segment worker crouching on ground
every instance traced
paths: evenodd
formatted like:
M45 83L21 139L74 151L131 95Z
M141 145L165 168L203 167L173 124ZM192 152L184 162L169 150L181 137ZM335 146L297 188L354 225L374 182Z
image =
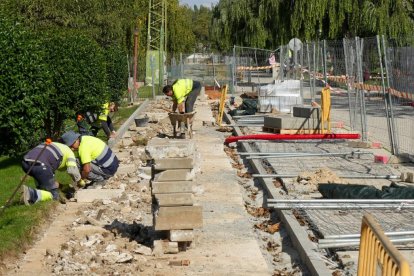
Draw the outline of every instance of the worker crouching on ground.
M172 112L176 112L177 108L179 113L189 113L193 111L194 104L199 94L200 94L201 86L200 82L189 79L178 79L171 85L166 85L163 89L163 93L168 96L172 97L173 103Z
M113 176L117 171L119 164L118 158L116 156L108 146L100 139L92 136L81 136L80 134L70 130L62 135L62 139L66 145L72 149L80 159L81 167L81 175L82 179L86 179L92 181L91 186L102 186L106 184L106 180Z
M97 136L98 132L102 128L108 139L115 138L116 132L113 126L111 118L108 114L117 110L115 102L106 102L102 107L102 111L99 116L95 113L90 112L86 112L85 117L80 114L78 114L76 119L78 130L81 135L86 135Z
M116 136L116 132L114 129L111 118L109 115L110 112L114 112L116 108L116 106L114 102L110 102L112 103L105 103L103 106L103 111L99 116L99 120L101 124L101 126L105 133L108 139L110 138L114 138Z
M55 179L55 170L62 170L66 168L67 172L76 183L82 180L76 162L75 156L71 149L66 145L57 142L53 142L47 145L41 144L32 149L23 157L22 168L26 174L32 166L29 175L34 177L36 184L36 190L23 184L23 200L26 205L30 205L40 201L57 200L59 199L59 184Z

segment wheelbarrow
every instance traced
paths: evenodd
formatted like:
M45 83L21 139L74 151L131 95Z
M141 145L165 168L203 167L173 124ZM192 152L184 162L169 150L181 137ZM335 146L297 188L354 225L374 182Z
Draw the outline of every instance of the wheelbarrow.
M187 126L187 133L188 137L192 138L192 126L193 118L196 112L194 110L193 112L187 113L178 113L172 112L174 113L169 112L169 118L173 127L173 134L175 138L177 135L177 128L180 128L181 132L181 133L185 133L183 130L185 123Z

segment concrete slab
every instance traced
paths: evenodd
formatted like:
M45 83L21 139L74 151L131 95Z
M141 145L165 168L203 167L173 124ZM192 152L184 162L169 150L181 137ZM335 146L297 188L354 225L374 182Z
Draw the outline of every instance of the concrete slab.
M153 179L155 182L176 181L189 181L194 179L195 173L193 170L189 169L175 169L175 170L156 171L155 170Z
M186 242L193 241L194 239L194 231L192 230L173 230L169 231L169 237L170 241L181 242Z
M190 157L186 157L182 158L158 158L154 159L154 169L159 170L181 169L192 169L194 166L194 158Z
M174 193L192 193L193 185L196 184L192 181L175 181L159 182L153 181L151 182L152 192L153 194Z
M284 118L269 116L265 116L264 119L264 127L278 129L319 129L319 120L311 118L299 118L301 117Z
M160 207L157 214L154 219L155 221L155 230L180 230L200 228L203 226L203 219L202 206L182 206L180 207Z
M160 207L177 206L192 206L194 203L194 197L192 193L174 193L172 194L154 194L155 199Z
M193 141L189 140L174 140L168 139L154 138L149 141L146 150L153 159L172 158L177 158L190 157L194 155L195 149L195 145Z
M81 189L83 190L78 190L75 195L75 199L76 199L78 203L90 203L94 201L95 200L99 200L112 199L121 197L121 196L124 191L125 190L119 189Z
M319 120L320 120L321 109L319 107L305 106L299 107L301 106L294 106L293 109L293 117L309 118L313 118Z

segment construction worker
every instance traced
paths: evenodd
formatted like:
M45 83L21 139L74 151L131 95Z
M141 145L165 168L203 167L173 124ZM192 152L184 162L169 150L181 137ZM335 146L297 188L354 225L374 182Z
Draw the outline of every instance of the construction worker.
M81 177L74 154L68 146L61 143L53 142L45 146L44 143L37 146L31 150L23 157L22 168L26 174L32 166L29 175L35 178L36 185L36 189L23 185L23 200L26 205L30 205L40 201L57 200L59 199L59 191L58 193L59 184L55 179L55 170L66 170L74 182L81 184Z
M81 135L87 135L96 136L100 129L103 129L108 139L116 137L116 132L114 129L111 118L109 115L110 112L116 111L116 104L113 102L110 103L108 102L102 106L102 111L99 116L95 113L90 112L86 112L85 116L78 114L76 119L76 123L78 127L78 130Z
M172 98L173 102L172 112L174 112L178 109L178 113L189 113L193 111L193 107L196 100L199 94L200 94L201 86L200 82L189 79L177 79L172 85L168 85L164 86L163 91L164 94Z
M83 180L90 180L94 186L105 185L106 181L115 174L118 168L119 164L118 158L116 156L108 146L100 139L92 136L81 136L80 134L73 131L68 131L62 135L62 139L65 144L71 148L80 159L81 171L81 176Z
M101 114L100 114L98 118L105 133L108 139L110 138L114 138L116 135L116 133L112 124L112 121L109 115L110 112L114 112L116 108L116 106L114 102L110 102L112 103L105 103L103 106L103 110Z

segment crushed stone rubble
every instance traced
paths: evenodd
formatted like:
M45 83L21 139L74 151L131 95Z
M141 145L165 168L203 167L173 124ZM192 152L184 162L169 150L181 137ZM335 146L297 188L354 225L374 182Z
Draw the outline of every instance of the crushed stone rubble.
M150 115L149 125L145 127L137 127L132 124L129 128L129 135L121 142L118 150L120 158L120 167L133 165L136 169L131 172L117 174L101 189L122 189L123 193L119 198L95 200L78 213L72 224L67 230L67 241L60 246L61 250L57 252L50 252L45 256L46 262L52 273L59 275L123 275L150 274L153 270L162 268L164 264L156 260L151 247L154 239L152 207L152 200L150 188L151 171L150 158L146 153L145 146L152 138L168 133L172 133L172 128L165 109L170 108L166 102L162 101L154 104L149 110L156 115Z
M151 157L146 150L147 143L155 137L169 139L173 131L167 112L171 107L171 100L159 100L150 104L147 115L150 119L148 125L144 127L129 126L128 131L114 150L120 159L120 172L110 179L106 185L99 189L119 189L123 191L118 198L95 200L77 212L72 224L68 226L65 240L56 251L46 250L44 257L44 267L51 273L58 275L139 275L163 275L163 269L171 268L172 264L177 263L184 264L173 255L160 256L152 249L155 240L159 240L158 234L153 230L153 214L154 208L150 185L151 173ZM257 188L257 185L252 177L250 168L241 161L234 149L225 146L225 151L232 160L232 166L236 170L243 196L246 212L250 214L251 227L268 264L273 270L273 275L302 275L305 270L300 264L299 257L292 245L288 236L275 212L269 209L263 208L263 191ZM203 193L203 187L194 185L192 194L199 195ZM196 273L189 269L188 274ZM218 107L216 102L212 107Z

